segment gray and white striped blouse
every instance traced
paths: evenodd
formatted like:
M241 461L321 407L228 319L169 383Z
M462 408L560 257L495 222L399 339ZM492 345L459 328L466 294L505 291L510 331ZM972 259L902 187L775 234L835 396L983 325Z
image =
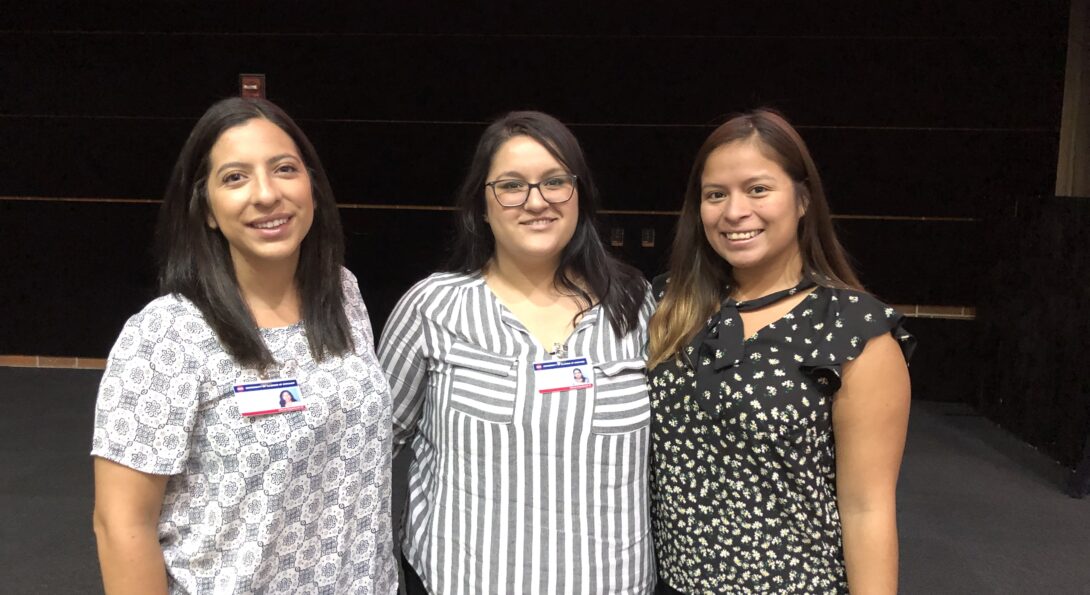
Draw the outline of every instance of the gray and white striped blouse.
M649 533L647 473L649 402L644 372L647 322L654 306L650 294L640 311L639 328L618 338L599 305L583 316L567 342L567 357L587 357L593 364L596 389L537 393L532 362L555 359L496 298L479 274L439 273L419 282L403 296L390 318L380 342L379 355L392 387L395 450L410 440L415 456L409 468L409 500L405 515L404 554L432 592L446 594L521 593L565 594L650 593L654 586L653 550Z

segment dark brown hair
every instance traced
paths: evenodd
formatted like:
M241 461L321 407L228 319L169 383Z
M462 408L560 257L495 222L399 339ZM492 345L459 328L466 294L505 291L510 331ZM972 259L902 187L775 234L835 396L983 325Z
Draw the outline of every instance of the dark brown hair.
M274 364L274 359L261 338L251 312L241 298L227 242L220 231L210 228L207 223L209 210L207 184L210 166L210 151L223 132L257 118L265 119L279 127L293 140L308 171L314 203L314 222L301 244L299 263L295 274L310 351L317 360L328 354L343 354L353 348L340 279L344 250L343 234L336 202L325 172L312 145L304 133L282 109L267 100L257 99L229 98L212 105L195 125L181 151L164 195L157 228L157 248L160 266L159 281L161 294L180 294L195 304L228 352L242 365L264 369Z
M518 111L508 113L491 123L482 134L465 178L456 197L458 223L454 249L448 265L449 269L469 273L480 271L495 254L495 239L489 225L484 219L486 211L485 183L494 155L505 142L514 136L527 136L538 142L571 174L577 177L579 216L573 236L561 253L554 281L556 286L579 297L586 312L596 301L602 304L614 330L622 336L638 326L639 311L647 290L646 282L638 270L616 259L607 252L595 227L595 219L598 207L598 192L578 141L565 125L550 115L535 111Z
M794 183L797 200L806 208L799 222L797 233L804 274L820 285L863 290L836 236L819 173L802 138L783 116L771 110L760 109L733 117L710 134L698 151L689 178L672 248L668 288L650 324L649 367L656 365L676 353L688 341L728 295L732 277L730 264L714 251L706 239L700 214L703 169L710 154L717 148L735 142L753 142L765 156L780 165Z

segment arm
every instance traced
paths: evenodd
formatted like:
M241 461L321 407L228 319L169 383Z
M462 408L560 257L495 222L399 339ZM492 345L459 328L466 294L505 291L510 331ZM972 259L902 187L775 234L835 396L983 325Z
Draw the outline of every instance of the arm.
M390 385L392 402L393 440L393 456L397 456L400 451L411 439L415 432L422 410L426 389L426 376L427 368L423 353L423 320L417 300L421 299L420 283L399 300L386 324L378 348L378 357Z
M850 592L855 595L896 594L898 582L898 546L896 522L896 486L906 436L910 399L910 386L906 363L900 348L890 334L883 334L870 340L859 357L845 365L842 386L833 403L833 424L836 447L837 502L843 530L843 548Z
M157 527L168 476L147 474L99 457L94 457L95 501L93 519L105 592L110 595L130 593L134 594L167 593L167 582L163 555L158 539Z

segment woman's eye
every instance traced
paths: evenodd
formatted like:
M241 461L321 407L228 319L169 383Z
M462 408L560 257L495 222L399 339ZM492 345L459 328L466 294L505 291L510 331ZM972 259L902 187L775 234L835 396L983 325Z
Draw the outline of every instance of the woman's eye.
M726 197L725 193L718 191L709 191L705 193L704 198L706 200L720 200Z
M545 180L542 185L547 188L562 188L568 184L568 178L554 177L556 178L550 178Z
M498 190L505 192L515 192L524 190L526 187L526 182L515 180L505 180L496 183L495 186Z
M750 191L751 194L764 194L768 192L769 188L762 185L758 185L751 188Z
M228 174L223 177L223 183L228 184L233 184L238 182L242 180L243 178L242 174L238 172L234 172Z
M296 173L300 169L293 164L289 163L279 165L276 172L283 173Z

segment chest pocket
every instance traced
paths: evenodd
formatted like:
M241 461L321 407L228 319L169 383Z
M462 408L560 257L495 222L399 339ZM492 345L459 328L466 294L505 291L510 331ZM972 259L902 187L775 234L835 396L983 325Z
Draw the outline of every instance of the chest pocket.
M646 364L643 359L629 359L595 364L596 380L593 420L593 432L600 434L616 434L632 432L647 427L650 419L650 403L645 372Z
M475 418L492 423L509 423L513 421L515 405L518 392L517 359L494 354L471 345L455 342L443 359L449 367L450 380L449 401L450 408Z

